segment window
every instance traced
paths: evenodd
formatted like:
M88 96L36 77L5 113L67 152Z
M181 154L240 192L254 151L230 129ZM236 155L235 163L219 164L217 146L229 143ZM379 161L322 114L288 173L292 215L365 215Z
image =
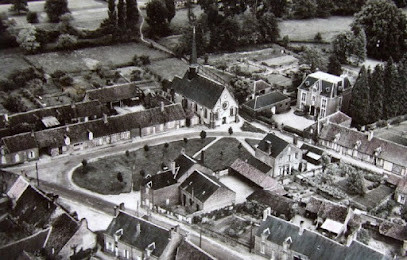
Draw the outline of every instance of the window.
M307 95L304 91L301 96L301 101L305 102L306 101L306 97Z
M106 242L106 249L109 251L113 251L113 247L112 243L108 242Z
M125 249L123 251L123 255L127 260L129 257L129 251Z
M261 254L265 254L265 242L263 241L262 240L260 248L260 252Z
M33 158L35 157L35 153L33 151L29 151L28 158L32 159Z
M327 105L327 99L326 98L322 98L321 103L321 107L322 109L326 109Z
M298 159L299 153L297 153L299 152L295 153L295 159Z
M204 110L204 118L207 118L208 116L208 111L206 107Z
M232 108L230 108L230 116L233 116L234 114L234 109Z

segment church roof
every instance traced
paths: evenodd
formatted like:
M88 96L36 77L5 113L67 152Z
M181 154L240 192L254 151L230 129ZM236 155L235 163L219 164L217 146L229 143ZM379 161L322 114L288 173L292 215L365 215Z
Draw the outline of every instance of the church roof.
M177 93L184 96L189 99L194 101L203 106L211 109L215 106L221 95L225 87L219 83L204 76L198 73L196 76L191 79L188 78L188 73L186 73L183 78L175 77L171 84L171 88Z

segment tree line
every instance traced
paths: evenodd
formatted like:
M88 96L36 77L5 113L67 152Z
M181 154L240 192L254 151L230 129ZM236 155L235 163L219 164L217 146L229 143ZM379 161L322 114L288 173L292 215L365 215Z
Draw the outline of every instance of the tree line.
M407 114L407 106L405 105L407 101L407 55L397 63L390 58L384 66L380 65L376 66L373 71L362 66L353 88L352 95L350 102L349 112L355 125L360 126L375 122L381 120L386 120L400 115Z

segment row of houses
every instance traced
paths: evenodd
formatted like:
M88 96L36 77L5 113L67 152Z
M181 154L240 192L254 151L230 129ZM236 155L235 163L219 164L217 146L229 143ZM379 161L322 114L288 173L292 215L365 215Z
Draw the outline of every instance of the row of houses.
M336 152L374 165L384 170L404 177L407 173L406 165L407 157L407 148L403 146L390 141L375 137L373 132L364 133L351 129L347 127L330 122L322 127L319 137L318 143L323 147L327 148Z
M104 115L103 118L39 131L19 134L2 138L1 143L1 154L0 165L7 165L19 163L26 161L39 159L40 154L47 154L51 156L68 153L93 147L116 143L116 142L181 128L185 126L186 116L181 106L176 104L167 106L162 105L159 107L150 109L121 115L110 116Z

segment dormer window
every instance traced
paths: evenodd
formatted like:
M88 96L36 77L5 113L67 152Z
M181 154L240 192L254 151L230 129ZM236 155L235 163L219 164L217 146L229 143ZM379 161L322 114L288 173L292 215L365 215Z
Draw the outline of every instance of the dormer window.
M354 149L358 149L360 147L361 143L360 139L359 141L358 139L355 144Z
M146 186L147 188L151 189L152 185L152 181L151 181L147 183Z
M269 228L265 228L267 229L264 229L261 236L262 236L262 240L265 240L271 233Z
M114 238L115 242L119 242L118 241L123 234L123 229L118 229L114 234Z
M336 135L335 133L334 142L337 142L340 138L341 134L340 136L340 133L337 133Z

